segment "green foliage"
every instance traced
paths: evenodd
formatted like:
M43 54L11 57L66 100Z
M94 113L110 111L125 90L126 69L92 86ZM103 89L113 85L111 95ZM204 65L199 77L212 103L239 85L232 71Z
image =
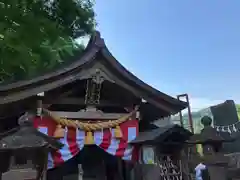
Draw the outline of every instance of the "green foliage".
M238 117L239 121L240 119L240 104L235 104Z
M67 57L74 55L75 50L82 50L83 46L78 46L74 40L75 38L89 34L94 30L95 26L93 3L91 0L0 0L0 82L13 81L32 77L37 75L42 72L49 71L70 58Z

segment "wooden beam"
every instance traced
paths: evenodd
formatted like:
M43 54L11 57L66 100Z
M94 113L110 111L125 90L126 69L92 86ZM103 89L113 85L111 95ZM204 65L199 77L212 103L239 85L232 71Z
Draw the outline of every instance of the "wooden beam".
M71 119L79 119L94 120L92 119L101 120L115 120L121 118L123 116L127 115L127 113L104 113L100 111L82 111L76 112L58 111L52 111L53 114L59 117Z
M31 88L21 91L7 94L6 96L0 96L0 104L7 104L11 103L28 98L32 96L34 96L40 92L46 92L53 89L70 83L75 81L77 78L76 76L72 75L71 76L67 76L62 78L62 79L57 80L50 83L48 83Z
M68 97L69 98L61 98L56 100L47 98L43 101L46 102L47 104L64 105L82 105L82 106L86 105L85 102L86 101L82 98L78 98L76 97L72 98ZM104 100L100 100L100 104L94 105L97 107L104 107L102 106L109 107L124 107L132 105L133 104L123 103L114 103L110 101Z
M62 93L61 95L60 93L60 97L66 97L72 94L77 90L75 89L71 89L67 91Z

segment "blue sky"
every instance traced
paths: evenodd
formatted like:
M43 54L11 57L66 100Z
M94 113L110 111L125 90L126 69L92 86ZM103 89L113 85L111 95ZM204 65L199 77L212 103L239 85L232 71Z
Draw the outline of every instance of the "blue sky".
M108 47L114 56L127 68L141 79L149 84L166 93L174 96L183 93L188 93L194 110L229 99L233 99L240 103L239 69L240 65L240 0L150 0L146 1L142 0L97 0L95 7L97 15L98 28Z

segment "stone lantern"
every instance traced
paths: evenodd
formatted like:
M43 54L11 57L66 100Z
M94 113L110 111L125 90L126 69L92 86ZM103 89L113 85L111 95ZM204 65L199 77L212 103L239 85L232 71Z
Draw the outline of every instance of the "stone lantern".
M203 156L198 159L197 156L195 160L204 163L207 167L209 172L210 178L211 179L226 180L227 178L227 171L229 159L222 153L221 154L221 150L223 142L230 142L235 140L229 135L231 134L221 132L217 132L217 130L211 126L212 122L211 118L207 116L204 116L201 120L202 125L203 124L204 128L202 129L200 134L194 134L187 143L192 144L202 144Z
M32 126L31 122L25 121L21 123L20 122L20 126L7 132L0 134L0 160L1 158L0 167L0 176L2 180L39 180L43 180L46 178L45 175L47 168L48 154L50 151L60 149L63 145L53 138L46 135L40 132Z

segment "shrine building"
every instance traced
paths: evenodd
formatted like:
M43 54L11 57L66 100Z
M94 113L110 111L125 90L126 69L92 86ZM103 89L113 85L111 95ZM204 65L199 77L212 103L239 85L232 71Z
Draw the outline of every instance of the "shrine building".
M47 179L51 180L58 179L58 180L71 174L78 173L80 164L83 171L83 179L105 179L110 180L117 179L121 176L123 180L128 180L127 175L128 168L135 162L138 157L137 149L130 142L137 138L139 132L143 132L151 129L152 123L156 120L176 114L187 107L188 103L181 101L158 90L145 83L139 79L119 63L109 51L104 41L99 32L95 32L90 39L88 44L84 52L77 53L72 57L73 59L55 71L30 79L7 84L0 85L0 129L2 133L18 126L18 120L23 115L28 115L32 120L35 128L49 136L57 138L64 146L60 149L48 154L48 175Z

